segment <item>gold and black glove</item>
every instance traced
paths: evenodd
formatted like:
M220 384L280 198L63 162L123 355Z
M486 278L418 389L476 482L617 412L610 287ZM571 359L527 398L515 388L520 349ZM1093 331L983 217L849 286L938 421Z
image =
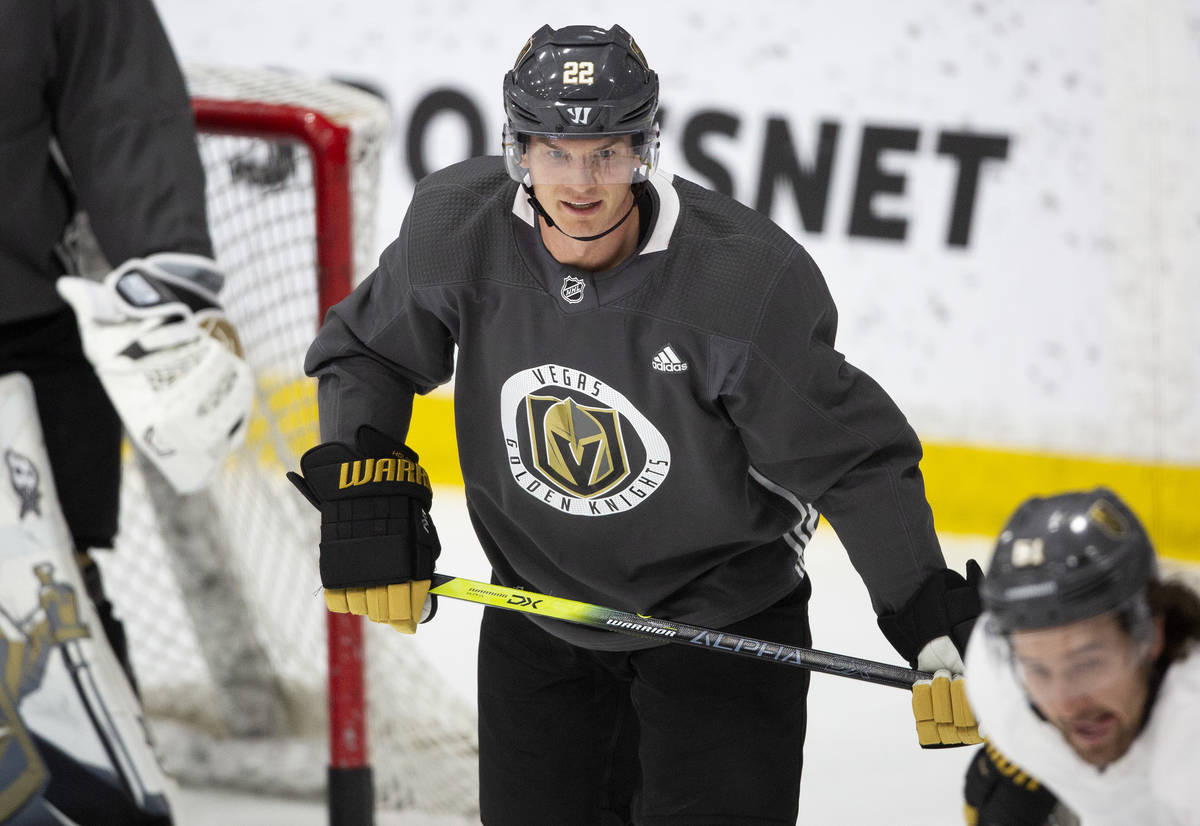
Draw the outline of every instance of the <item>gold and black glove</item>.
M1003 756L989 741L976 752L967 770L964 785L964 820L968 826L1047 826L1057 807L1056 797L1035 778Z
M428 596L430 581L441 547L429 513L433 494L427 473L419 466L417 453L368 425L357 430L355 447L341 442L326 442L304 453L299 463L304 476L290 471L286 476L321 514L320 571L327 607L334 612L364 615L373 621L387 623L402 633L414 633L418 623L430 619L436 609L436 598Z
M967 702L962 655L981 607L979 592L982 570L973 559L966 563L966 577L948 569L938 571L928 577L914 595L897 611L879 617L878 623L885 636L913 667L933 675L931 679L917 682L913 687L913 709L919 744L922 748L940 748L982 743L975 718Z
M961 673L953 674L947 669L938 669L931 680L919 681L913 685L912 703L919 744L922 748L934 748L977 744L982 742L977 722L966 698L965 681Z

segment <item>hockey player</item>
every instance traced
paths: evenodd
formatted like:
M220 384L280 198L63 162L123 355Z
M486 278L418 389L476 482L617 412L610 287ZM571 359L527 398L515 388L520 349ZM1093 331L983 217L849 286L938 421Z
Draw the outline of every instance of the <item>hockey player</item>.
M1085 826L1200 823L1200 789L1195 782L1196 743L1200 741L1200 596L1180 582L1160 580L1150 540L1131 509L1109 489L1098 489L1027 500L1010 518L999 537L982 591L985 610L970 640L967 659L970 701L984 724L989 741L970 764L965 785L967 823L980 826L1039 826L1072 822L1072 812Z
M803 552L821 514L833 524L866 582L882 629L905 659L940 676L915 691L922 745L955 744L975 734L958 680L954 720L950 676L962 673L960 653L977 612L977 564L967 579L945 567L924 493L918 439L885 391L834 349L836 311L820 272L803 248L767 219L732 200L658 170L658 78L624 28L546 27L533 34L504 79L504 157L472 158L420 181L399 234L369 278L331 311L308 354L306 369L318 378L322 445L306 453L294 481L322 513L321 571L329 609L363 614L410 634L433 607L426 597L439 545L428 516L431 489L406 439L413 397L449 380L454 369L457 429L469 516L499 583L804 646L811 645ZM484 823L787 823L797 820L808 675L509 612L485 610L479 645L480 804Z
M23 473L35 472L31 497L55 488L66 528L64 546L12 542L0 554L3 582L19 587L45 554L59 577L77 563L98 615L88 647L107 639L128 671L124 632L105 596L91 550L112 547L117 524L122 424L133 442L181 494L201 488L245 429L253 382L216 297L224 279L214 262L206 221L203 176L189 101L176 60L151 0L48 0L36 3L0 0L0 40L4 69L0 79L0 379L28 376L36 403L11 415L33 415L50 460L47 467L6 467L15 491ZM105 808L105 802L130 791L110 789L85 767L68 776L53 768L72 763L72 753L47 755L43 747L40 759L52 764L46 795L4 794L14 780L0 759L0 823L18 807L25 822L48 822L54 809L80 823L165 823L163 808L129 801ZM81 268L72 239L86 212L105 269ZM49 516L26 503L0 520L14 519L19 536L32 536L22 525ZM30 721L4 719L0 728L6 731ZM27 461L24 451L12 454L19 464ZM74 272L92 277L59 277Z

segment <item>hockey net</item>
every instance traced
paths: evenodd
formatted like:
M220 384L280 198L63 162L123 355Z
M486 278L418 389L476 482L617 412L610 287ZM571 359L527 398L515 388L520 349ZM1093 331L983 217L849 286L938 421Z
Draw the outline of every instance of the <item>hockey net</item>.
M206 173L209 220L218 261L228 278L222 297L257 379L256 408L244 447L228 460L218 480L203 494L177 497L153 469L126 450L117 550L99 555L108 591L126 624L137 678L164 767L184 785L218 785L259 793L318 797L326 791L326 766L353 768L366 758L362 732L367 732L377 808L471 815L477 807L474 710L447 688L408 639L386 628L339 615L328 628L316 565L319 519L283 475L318 438L314 383L302 374L302 360L325 308L340 299L373 264L375 211L388 118L385 102L355 87L270 70L187 67ZM365 710L358 698L365 680Z

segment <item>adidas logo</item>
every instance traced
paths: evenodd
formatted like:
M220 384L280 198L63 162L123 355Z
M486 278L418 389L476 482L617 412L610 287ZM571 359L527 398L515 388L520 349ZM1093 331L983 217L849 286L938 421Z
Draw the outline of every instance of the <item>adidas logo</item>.
M654 370L662 372L674 373L687 371L688 367L687 362L681 360L669 344L655 354L652 360L651 364Z

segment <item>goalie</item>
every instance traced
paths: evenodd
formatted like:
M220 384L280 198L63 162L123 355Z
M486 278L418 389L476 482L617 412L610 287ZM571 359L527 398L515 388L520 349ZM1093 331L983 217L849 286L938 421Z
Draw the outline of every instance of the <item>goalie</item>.
M42 433L47 463L33 478L27 450L14 452L7 468L12 490L26 490L17 509L0 517L21 534L24 552L53 556L58 577L76 576L95 607L96 642L107 641L132 682L123 628L105 596L91 550L111 547L117 528L122 430L181 494L202 488L244 434L252 396L252 378L218 300L224 278L213 260L205 213L204 184L189 101L176 59L151 0L104 3L64 0L20 5L2 0L0 46L9 59L0 80L0 105L6 125L0 136L0 315L0 380L27 376L32 388L30 414ZM85 757L41 748L34 731L26 767L43 766L43 780L0 760L0 822L61 822L60 814L78 822L169 823L167 808L132 793L127 782L118 796L92 773L79 772L80 782L55 783L56 774ZM43 514L52 491L60 504L66 547L29 545L28 524ZM64 242L75 215L85 213L101 255L84 262L79 246ZM11 622L5 648L11 658L29 629ZM10 692L4 707L13 718L24 694ZM5 584L31 575L4 570ZM61 276L65 273L100 275L102 280ZM0 563L12 563L7 544ZM38 477L39 486L17 486Z

